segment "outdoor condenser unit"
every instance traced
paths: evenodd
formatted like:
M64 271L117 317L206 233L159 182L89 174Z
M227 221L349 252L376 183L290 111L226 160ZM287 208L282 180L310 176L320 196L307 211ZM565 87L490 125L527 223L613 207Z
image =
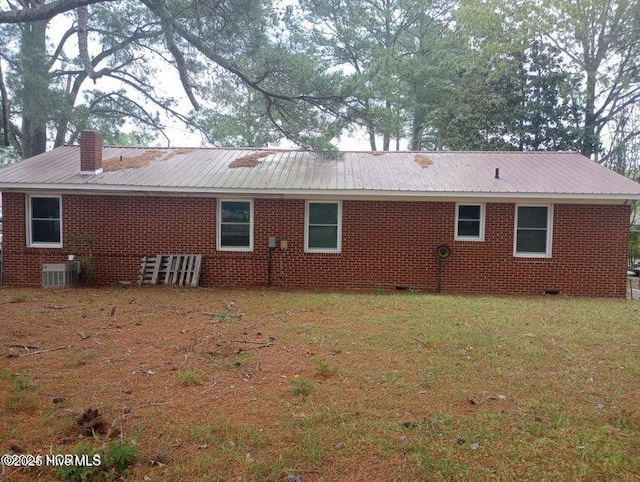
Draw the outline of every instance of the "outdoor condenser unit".
M60 287L73 286L78 284L79 263L74 261L75 262L71 262L52 264L50 263L42 265L42 286L51 288Z

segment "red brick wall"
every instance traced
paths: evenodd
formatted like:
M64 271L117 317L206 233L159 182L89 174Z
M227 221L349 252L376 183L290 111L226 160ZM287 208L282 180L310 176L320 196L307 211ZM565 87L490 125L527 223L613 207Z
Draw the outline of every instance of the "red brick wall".
M485 242L454 242L455 202L344 201L342 208L342 254L304 253L305 201L298 200L254 199L254 252L216 252L216 198L63 195L63 249L26 248L25 194L4 193L4 281L10 284L40 284L41 263L62 262L72 252L69 241L74 233L94 236L97 282L107 284L119 280L136 281L140 257L158 254L199 253L204 255L202 285L247 285L267 283L268 255L268 237L272 235L289 241L288 251L274 250L272 261L272 284L292 287L357 288L365 289L406 287L433 292L438 287L438 265L434 253L437 245L448 244L453 254L443 265L442 291L452 293L541 294L548 290L560 290L562 294L625 297L629 207L620 205L586 205L556 204L554 208L553 257L548 259L527 259L513 257L515 204L487 202Z
M80 139L80 168L82 172L95 172L103 167L102 161L103 151L103 140L102 136L99 132L87 130L81 132Z

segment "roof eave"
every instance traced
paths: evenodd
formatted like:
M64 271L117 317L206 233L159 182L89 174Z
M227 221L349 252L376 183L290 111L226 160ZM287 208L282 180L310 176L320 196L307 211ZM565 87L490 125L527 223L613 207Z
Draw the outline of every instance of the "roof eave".
M614 202L625 203L640 199L640 193L591 193L533 192L501 192L443 191L412 191L353 189L348 190L332 189L264 189L207 188L197 187L163 186L109 185L22 183L0 183L0 191L35 192L118 195L141 195L208 196L213 197L228 196L233 197L296 198L323 198L387 200L422 200L426 199L441 200L471 199L481 201L512 202L522 200L537 200L541 202L563 201L586 202Z

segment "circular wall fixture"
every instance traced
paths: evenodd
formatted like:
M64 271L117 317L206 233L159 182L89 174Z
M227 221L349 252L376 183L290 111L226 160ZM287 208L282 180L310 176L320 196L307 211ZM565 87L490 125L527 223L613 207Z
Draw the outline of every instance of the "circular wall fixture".
M435 252L437 260L443 261L447 260L451 255L451 249L449 246L445 245L441 245L436 248L436 252Z

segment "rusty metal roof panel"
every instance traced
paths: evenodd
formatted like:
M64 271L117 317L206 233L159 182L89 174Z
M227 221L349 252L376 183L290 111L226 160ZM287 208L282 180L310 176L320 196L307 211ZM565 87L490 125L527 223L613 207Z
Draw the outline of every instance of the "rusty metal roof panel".
M426 168L432 174L431 185L436 190L444 190L472 192L537 193L572 193L576 194L633 193L637 192L640 185L623 177L576 153L541 152L477 153L438 153L428 153L434 164ZM495 169L499 169L499 179L495 179Z
M64 146L0 170L0 188L8 189L21 187L117 190L124 187L139 190L185 189L191 192L247 192L255 191L279 193L295 192L352 192L378 194L408 193L425 194L432 193L576 195L629 195L634 199L640 197L640 185L607 169L577 153L555 152L387 152L348 152L332 160L310 152L261 149L196 148L192 149L108 147L103 150L104 172L94 175L80 175L79 163L80 147ZM499 180L494 176L499 169Z

